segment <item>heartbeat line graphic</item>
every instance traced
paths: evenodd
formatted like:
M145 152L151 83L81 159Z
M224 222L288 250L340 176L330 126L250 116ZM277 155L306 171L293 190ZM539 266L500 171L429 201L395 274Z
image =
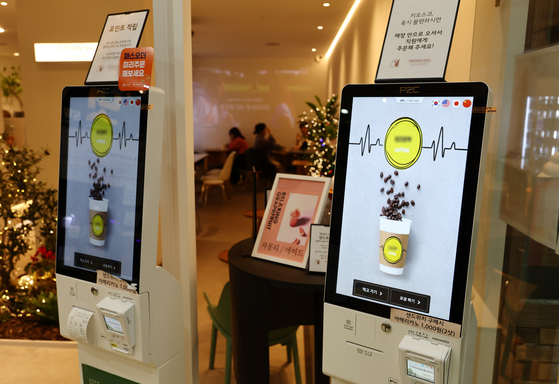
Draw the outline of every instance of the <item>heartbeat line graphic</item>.
M375 143L371 144L370 133L370 125L368 125L364 137L362 137L358 143L349 143L349 145L360 145L361 147L361 154L363 157L365 150L366 149L367 149L369 154L371 152L371 148L375 146L382 146L381 142L380 144L380 139L377 139Z
M75 138L76 140L76 147L77 147L82 144L83 144L83 139L88 139L89 137L88 133L86 132L84 136L82 136L82 130L81 121L80 119L78 126L78 128L74 135L75 136L69 136L69 138Z
M433 161L436 161L439 152L439 150L441 154L441 158L444 158L447 150L463 151L467 152L467 148L457 148L455 142L452 142L449 147L444 147L444 127L441 127L439 133L437 140L433 140L431 145L422 147L422 149L431 149L433 152ZM350 142L349 145L359 145L361 150L361 156L365 156L364 155L366 149L370 154L373 147L378 146L382 147L383 145L378 137L375 142L371 144L370 129L371 131L370 125L368 125L365 132L364 136L360 138L359 142Z
M423 149L431 149L433 152L433 161L435 161L440 148L442 145L441 152L441 157L444 158L446 150L467 151L467 148L457 148L455 142L451 143L450 147L444 147L444 127L441 127L437 141L433 140L431 146L423 147Z
M134 138L133 134L129 134L127 138L126 133L126 124L127 123L123 122L122 129L120 133L119 133L117 137L113 137L113 141L119 141L119 149L122 149L122 146L126 147L128 141L133 141L137 142L141 140L138 138ZM69 138L75 138L76 144L76 148L83 144L83 139L89 139L88 131L82 134L82 125L80 120L78 124L78 128L73 136L69 136Z
M127 136L126 138L126 125L124 121L123 123L122 132L115 138L112 139L114 140L118 140L119 142L119 149L122 149L123 142L125 147L126 147L127 141L139 141L139 138L135 139L131 133L128 138Z

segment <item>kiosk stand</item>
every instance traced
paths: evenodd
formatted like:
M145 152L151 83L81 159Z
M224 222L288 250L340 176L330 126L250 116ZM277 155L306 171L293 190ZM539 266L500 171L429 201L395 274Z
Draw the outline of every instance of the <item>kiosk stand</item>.
M57 284L61 335L78 341L82 383L185 383L183 337L182 290L179 282L162 268L156 266L164 96L163 91L153 87L146 91L121 91L115 86L66 87L63 92L57 247Z
M481 190L483 139L487 119L486 108L492 95L484 83L408 83L404 84L347 85L342 93L325 294L323 371L337 382L388 384L466 384L472 381L477 322L470 300L479 208L477 197Z

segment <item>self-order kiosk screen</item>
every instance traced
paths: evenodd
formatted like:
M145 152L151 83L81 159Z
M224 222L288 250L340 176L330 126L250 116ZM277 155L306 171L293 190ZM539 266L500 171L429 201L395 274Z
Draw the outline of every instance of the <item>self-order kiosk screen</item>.
M458 296L459 307L464 303L464 288L455 289L456 276L460 276L460 284L465 284L477 180L478 162L470 171L470 182L466 185L468 159L479 158L480 147L469 151L474 105L474 94L441 94L431 95L353 96L347 109L342 105L340 130L346 129L345 136L341 134L338 150L341 180L334 188L334 209L332 221L341 218L334 226L340 227L337 254L336 294L393 308L419 313L450 321L453 294ZM466 255L461 257L458 250L461 225L466 234ZM335 199L339 184L342 190ZM478 132L475 140L481 143Z
M65 88L63 104L63 120L61 136L61 154L58 251L57 272L95 282L96 271L101 270L133 283L138 283L141 236L141 206L142 198L144 149L145 122L142 117L142 93L121 93L111 88L105 88L99 93L95 87Z

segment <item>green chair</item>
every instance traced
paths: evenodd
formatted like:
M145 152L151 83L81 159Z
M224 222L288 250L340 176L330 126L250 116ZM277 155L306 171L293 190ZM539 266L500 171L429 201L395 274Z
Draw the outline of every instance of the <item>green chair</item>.
M225 384L229 384L231 377L232 345L231 316L230 285L228 281L223 288L217 307L212 304L207 294L204 291L204 296L208 304L208 311L213 323L212 328L210 358L209 369L212 370L214 366L217 333L218 329L222 335L226 338L226 355ZM291 363L291 353L293 355L296 383L301 384L301 378L297 344L296 333L298 326L269 331L269 346L280 344L286 346L288 363Z

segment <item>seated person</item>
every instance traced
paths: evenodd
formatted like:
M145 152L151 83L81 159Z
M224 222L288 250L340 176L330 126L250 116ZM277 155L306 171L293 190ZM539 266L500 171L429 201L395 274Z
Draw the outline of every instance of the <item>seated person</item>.
M275 179L275 174L282 171L282 167L280 163L274 160L272 156L272 150L278 150L283 148L277 144L275 139L271 133L270 128L263 123L260 123L255 126L254 134L256 135L253 147L256 152L259 153L266 154L263 158L264 162L261 164L254 164L268 176Z
M309 149L309 123L302 121L299 124L299 128L300 132L297 133L296 139L296 143L292 150L295 151L305 151Z
M230 181L233 185L240 181L241 170L247 169L245 154L246 150L248 150L249 146L246 140L237 127L234 127L229 130L230 142L225 146L230 151L236 151L236 156L233 164L233 168L231 174Z

